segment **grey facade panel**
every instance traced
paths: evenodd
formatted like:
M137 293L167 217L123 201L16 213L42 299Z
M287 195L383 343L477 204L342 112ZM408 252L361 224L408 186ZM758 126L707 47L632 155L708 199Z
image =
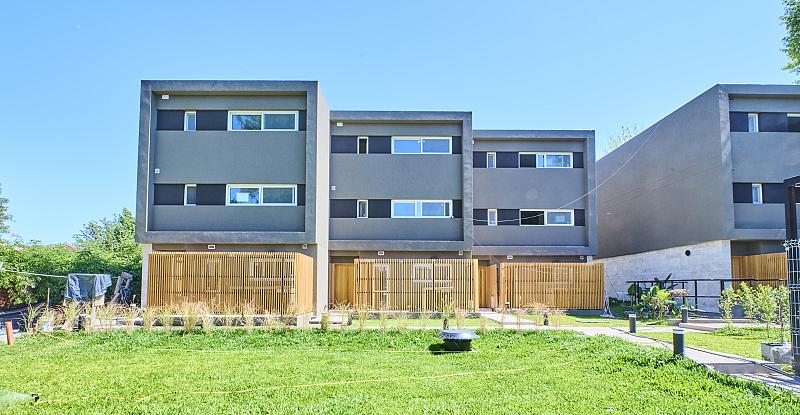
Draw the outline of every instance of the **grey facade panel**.
M758 120L759 126L759 132L788 132L788 121L786 113L763 112L759 114Z
M272 207L260 206L153 206L151 212L151 231L233 231L256 232L304 232L305 207L288 206Z
M733 203L752 203L753 201L752 183L733 183Z
M368 216L371 218L391 218L391 199L368 199Z
M184 130L184 122L185 112L182 110L157 110L156 129L162 131L170 130L173 131L180 131Z
M357 218L357 199L330 199L330 218Z
M796 176L800 170L800 133L731 133L731 154L733 174L733 181L738 182L767 183L781 183L787 178Z
M349 154L354 154L358 153L358 140L357 136L331 136L331 153L334 154L344 153Z
M184 205L184 191L185 187L184 184L158 184L154 186L154 205Z
M473 209L473 226L482 226L487 225L488 217L488 213L487 209Z
M474 228L476 245L487 246L588 246L585 227L578 226L481 226Z
M185 132L159 131L155 141L155 167L160 169L160 173L153 177L154 182L250 184L292 184L305 183L306 177L305 153L306 149L305 132L257 132L253 131L221 132L201 131Z
M427 155L341 154L331 154L331 185L336 187L331 192L332 198L373 199L411 199L416 198L439 199L462 199L462 155Z
M498 225L503 226L520 226L520 213L519 209L498 209L497 215Z
M586 208L586 200L580 197L588 192L585 169L550 169L538 168L536 169L479 169L474 171L475 183L474 206L478 208L538 208L542 209L569 208Z
M737 229L760 229L785 230L785 207L781 204L734 204L735 226ZM783 234L779 239L786 238ZM741 238L731 238L735 240Z
M487 152L484 151L480 152L477 151L473 152L473 168L486 168L487 166Z
M728 97L715 86L691 101L601 159L597 163L597 183L605 183L597 192L597 216L600 239L598 246L601 258L667 248L705 241L728 239L732 231L733 203L730 161L723 158L724 131L728 131L729 121ZM676 154L665 162L665 155Z
M230 110L306 110L306 97L304 93L298 92L288 94L272 94L266 91L262 91L257 95L236 95L236 91L228 91L231 93L226 95L194 93L189 95L177 92L171 93L169 100L156 99L156 104L159 109L202 110L220 110L226 112Z
M729 123L731 132L748 132L749 128L748 113L746 112L733 112L732 110L729 114L730 121Z
M226 131L228 127L228 112L219 110L198 110L196 113L196 131Z
M496 154L496 168L519 168L519 152L514 152L498 151Z
M197 184L196 193L196 205L225 205L227 196L226 193L226 185L222 184Z
M432 219L428 218L422 219L383 219L377 218L359 219L331 218L330 236L331 240L393 240L426 241L463 241L463 234L462 229L463 219Z
M453 120L447 123L423 122L412 122L412 119L407 122L395 120L376 121L362 120L358 121L355 120L351 121L344 121L341 127L334 123L333 131L335 135L376 136L462 136L462 132L461 125Z
M391 154L391 136L368 136L368 154Z

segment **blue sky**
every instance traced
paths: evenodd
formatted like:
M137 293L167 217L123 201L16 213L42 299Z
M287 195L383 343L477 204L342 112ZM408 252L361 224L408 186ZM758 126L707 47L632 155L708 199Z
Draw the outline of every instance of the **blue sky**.
M475 129L596 129L599 149L623 125L637 125L640 131L716 83L792 83L796 78L780 69L786 60L780 50L784 29L779 20L782 10L781 1L530 1L524 2L450 1L356 2L343 0L321 2L248 2L162 1L108 2L54 1L5 3L0 18L0 184L15 219L11 229L25 238L51 242L70 241L83 223L134 207L139 87L140 79L286 79L319 80L332 109L417 110L472 110Z

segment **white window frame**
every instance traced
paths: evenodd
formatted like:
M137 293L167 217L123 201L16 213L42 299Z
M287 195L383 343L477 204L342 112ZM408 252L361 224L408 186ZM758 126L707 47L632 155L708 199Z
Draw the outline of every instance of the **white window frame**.
M393 199L391 202L391 218L407 218L430 219L453 218L453 200L437 200L417 199L413 200L399 199ZM429 203L445 203L448 207L449 215L445 216L422 216L422 202ZM399 216L395 215L395 203L415 203L415 216Z
M197 116L196 111L185 111L184 116L184 131L196 131ZM191 130L188 127L188 123L189 115L193 113L195 120L195 129Z
M498 226L497 210L498 209L487 209L487 225L490 226ZM490 219L492 214L494 214L494 220Z
M392 136L391 141L391 154L411 154L416 155L439 154L452 154L452 150L453 138L452 136ZM400 140L416 140L414 139L420 140L420 152L395 152L395 141ZM447 152L424 152L424 139L442 140L448 140L448 148Z
M226 184L226 206L297 206L297 184ZM263 203L263 188L291 188L293 191L293 203ZM232 188L259 188L258 197L258 203L250 204L235 204L230 202L230 192Z
M535 227L540 226L558 226L562 227L571 226L575 226L575 217L574 210L568 209L538 209L533 208L529 209L520 209L519 214L519 222L520 226L531 226ZM542 225L523 224L522 222L523 212L531 212L534 211L539 211L543 212L544 224ZM548 222L548 213L570 213L570 224L557 224Z
M299 131L299 110L289 111L274 111L270 110L254 111L232 110L228 112L228 126L227 130L236 132L243 131L285 131ZM264 128L264 114L293 114L295 122L293 129L268 129ZM232 129L232 117L236 115L261 115L261 130L236 130Z
M496 168L496 164L497 158L496 152L487 152L486 155L486 167L489 168ZM489 162L490 158L492 161L492 163Z
M361 219L369 218L369 212L368 214L369 208L369 201L365 199L360 199L362 200L357 200L356 213L356 218ZM365 211L365 216L360 216L360 211L359 207L362 202L364 203L366 208Z
M370 141L368 136L358 136L357 139L357 146L356 153L359 154L369 154L369 141ZM360 153L360 143L362 139L366 141L366 152L364 153Z
M752 202L754 204L763 204L763 185L760 183L752 183L751 186L751 195L753 189L757 189L758 200L757 202L754 198Z
M196 202L195 204L189 204L188 201L188 188L190 187L194 187L195 189L195 200L196 198L196 189L197 185L195 184L185 184L184 189L184 206L196 206Z
M747 114L748 120L748 132L759 132L759 114L757 113L749 113ZM750 131L750 122L751 116L755 121L754 126L754 130Z
M535 160L536 166L535 168L565 169L572 169L574 165L574 154L571 152L519 152L518 157L518 165L522 168L532 168L530 167L521 167L521 159L522 155L533 155ZM546 166L546 160L548 155L567 156L569 157L570 163L569 167L559 166ZM541 166L538 165L538 158L539 154L545 156L545 165Z

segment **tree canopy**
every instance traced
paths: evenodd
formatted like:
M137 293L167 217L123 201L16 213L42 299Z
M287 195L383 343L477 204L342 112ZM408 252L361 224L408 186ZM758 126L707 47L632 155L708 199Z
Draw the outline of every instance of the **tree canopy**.
M785 26L788 34L783 38L784 47L783 51L787 56L788 62L782 69L796 73L800 73L800 0L784 0L785 11L781 19Z

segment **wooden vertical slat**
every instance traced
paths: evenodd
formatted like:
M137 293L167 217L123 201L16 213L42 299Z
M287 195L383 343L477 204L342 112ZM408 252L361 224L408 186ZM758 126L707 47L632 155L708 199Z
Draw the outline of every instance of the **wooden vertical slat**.
M602 263L502 263L500 269L500 296L502 304L509 303L511 308L525 308L537 303L551 307L569 309L602 309L604 302L604 276Z
M787 271L787 256L785 252L780 253L764 254L746 256L731 256L732 274L732 278L752 278L758 280L781 280L779 281L764 281L763 283L774 287L782 283L786 279ZM740 281L733 285L737 288L741 283ZM752 285L758 285L757 281Z
M204 303L218 313L229 307L240 307L245 304L252 304L258 313L273 312L284 313L293 305L296 312L310 312L313 308L313 259L300 253L284 252L222 252L218 253L152 252L149 256L149 272L148 295L149 303L154 306L176 305L185 301Z

